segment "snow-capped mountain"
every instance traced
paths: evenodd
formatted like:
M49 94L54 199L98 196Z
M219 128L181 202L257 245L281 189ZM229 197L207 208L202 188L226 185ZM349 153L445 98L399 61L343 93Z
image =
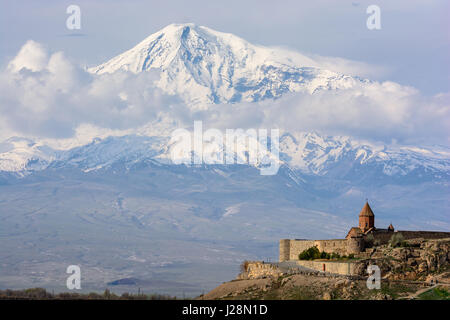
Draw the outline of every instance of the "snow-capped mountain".
M434 176L447 176L450 171L450 149L444 147L424 148L418 148L402 146L390 147L357 141L348 137L330 136L323 136L316 133L304 133L285 133L280 138L280 159L283 165L300 174L322 176L331 175L337 178L345 176L357 167L365 174L374 170L386 176L404 176L414 172L427 173ZM119 164L126 168L149 162L162 165L171 165L170 142L169 137L153 137L133 135L119 137L97 138L89 144L67 150L55 150L38 144L30 140L13 138L0 145L0 171L15 172L24 175L50 168L76 167L86 172L94 170L109 168ZM237 146L241 153L245 152L245 146Z
M450 149L442 146L436 146L429 148L422 148L407 146L389 146L354 140L349 137L335 136L323 136L316 133L288 133L281 137L280 146L281 158L291 167L303 173L323 176L339 166L344 165L348 170L354 165L363 166L376 166L381 168L383 174L388 176L399 175L406 175L415 170L423 170L432 173L448 173L450 169Z
M202 108L211 103L231 103L243 101L253 102L268 98L280 97L283 93L304 91L311 93L321 89L329 89L348 88L364 80L315 67L312 60L295 52L254 45L232 34L215 31L206 27L189 24L172 24L148 37L131 49L98 66L90 68L89 71L96 74L111 73L121 70L136 73L153 69L161 70L161 78L156 84L167 93L180 95L186 103Z
M314 67L314 61L298 53L285 50L253 45L234 35L215 31L208 28L191 24L172 24L146 38L133 48L88 71L95 75L123 71L138 73L150 70L159 70L161 75L156 85L168 93L181 96L184 101L195 108L207 108L210 103L230 103L242 101L255 102L262 99L280 97L283 93L302 91L312 94L318 90L339 90L369 81ZM314 133L298 132L285 132L280 138L280 159L282 164L301 174L322 176L329 175L342 177L359 168L389 176L405 176L412 172L422 172L447 176L450 168L450 150L445 147L428 147L386 146L356 140L349 137L330 137ZM77 167L85 171L107 168L119 163L128 167L136 163L149 161L153 163L170 164L170 132L177 127L171 121L165 122L150 123L151 130L121 137L97 138L91 143L66 150L54 150L42 142L18 138L12 138L0 144L0 171L24 174L56 167ZM238 146L242 155L246 152L245 146Z

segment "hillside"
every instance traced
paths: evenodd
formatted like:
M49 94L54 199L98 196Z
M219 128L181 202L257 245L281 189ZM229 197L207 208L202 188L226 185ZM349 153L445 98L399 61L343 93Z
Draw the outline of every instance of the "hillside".
M358 275L350 276L345 276L309 270L302 270L285 269L281 265L264 263L272 267L261 269L261 262L247 262L236 280L224 283L197 299L265 299L314 300L318 299L331 300L380 300L403 299L450 299L449 291L450 287L449 248L450 239L434 240L413 239L406 241L402 247L394 248L384 245L369 251L372 257L368 259L354 260L360 266ZM382 276L381 289L368 290L366 269L369 263L380 267Z

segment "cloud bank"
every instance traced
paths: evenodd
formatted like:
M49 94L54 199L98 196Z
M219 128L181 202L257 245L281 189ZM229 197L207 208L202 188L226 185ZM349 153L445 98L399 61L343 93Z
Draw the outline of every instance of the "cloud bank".
M293 93L276 100L267 100L257 103L242 103L230 105L210 105L205 111L192 110L177 97L166 94L152 84L159 78L156 72L133 74L122 72L100 75L93 75L73 64L62 52L50 53L41 45L33 41L28 41L0 74L0 140L14 135L42 139L71 139L84 131L91 139L98 134L140 133L142 129L152 127L154 133L169 127L191 127L194 120L203 120L206 127L225 128L277 128L288 131L316 131L332 135L346 135L361 139L416 144L449 143L448 132L450 125L450 93L441 94L431 98L422 96L418 90L392 82L380 82L363 83L348 89L333 91L323 91L312 94L302 93Z

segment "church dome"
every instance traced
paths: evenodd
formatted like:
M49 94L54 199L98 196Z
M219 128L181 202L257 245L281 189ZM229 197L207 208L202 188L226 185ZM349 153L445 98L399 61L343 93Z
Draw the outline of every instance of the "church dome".
M371 208L368 203L367 201L364 206L360 212L359 216L362 217L374 217L374 214Z

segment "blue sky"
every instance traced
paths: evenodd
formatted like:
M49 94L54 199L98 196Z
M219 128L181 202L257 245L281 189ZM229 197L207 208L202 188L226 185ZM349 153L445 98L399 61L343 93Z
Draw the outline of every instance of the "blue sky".
M319 131L331 135L346 135L361 139L417 145L443 144L449 146L450 108L450 44L448 15L450 5L448 0L368 1L277 1L163 1L118 0L76 1L25 0L21 1L2 1L0 7L0 141L12 136L25 136L34 140L43 138L69 139L83 136L83 141L88 141L99 134L122 134L139 130L143 120L163 112L173 120L181 121L186 111L191 117L199 116L186 105L184 112L167 107L180 103L176 96L160 95L153 87L148 90L148 101L140 101L141 94L133 88L148 87L152 74L97 77L79 67L96 66L129 49L150 35L170 24L189 22L237 35L254 44L290 48L328 63L322 67L340 72L353 75L360 75L376 81L365 86L305 96L299 93L254 105L236 106L243 114L233 113L234 106L209 106L207 115L214 116L215 112L225 113L220 118L222 126L228 118L234 122L249 113L266 111L259 117L252 116L247 124L251 127L279 127L289 130ZM81 30L70 30L66 28L67 6L77 4L81 9ZM381 30L369 30L366 25L368 5L377 4L381 10ZM134 97L138 103L123 103L123 96L130 100ZM14 75L24 67L29 71ZM117 109L126 113L125 117Z
M418 0L398 1L303 1L194 1L143 1L137 0L119 1L93 0L85 1L27 0L19 1L5 0L0 4L0 64L5 65L28 39L43 43L51 51L62 50L79 64L94 65L104 61L130 48L150 34L171 23L191 22L225 32L231 32L251 42L265 45L284 46L306 53L340 57L364 62L383 67L386 72L377 76L375 80L392 80L404 85L414 86L427 96L449 91L450 43L448 15L450 5L448 1ZM82 11L82 30L70 32L64 24L67 18L66 9L69 4L78 4ZM377 4L381 9L381 30L367 30L366 25L366 7L371 4Z

